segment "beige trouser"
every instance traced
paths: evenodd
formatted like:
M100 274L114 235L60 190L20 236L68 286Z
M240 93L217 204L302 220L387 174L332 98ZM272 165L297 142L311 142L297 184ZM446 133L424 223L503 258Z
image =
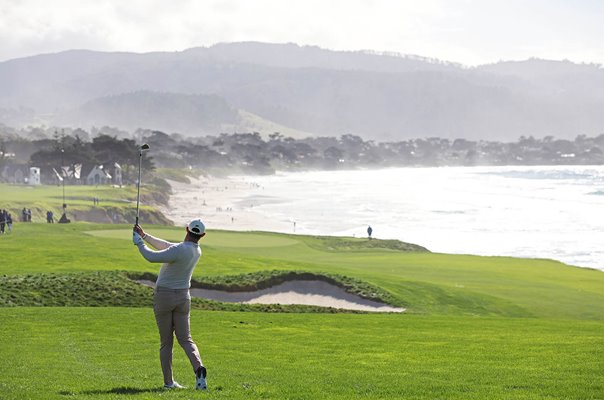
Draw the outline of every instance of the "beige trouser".
M191 301L188 289L170 289L162 287L157 287L154 294L154 312L160 335L161 344L160 349L160 358L165 385L173 383L172 368L172 364L174 333L180 345L183 349L188 357L195 372L202 364L200 354L196 345L193 341L190 334L190 307Z

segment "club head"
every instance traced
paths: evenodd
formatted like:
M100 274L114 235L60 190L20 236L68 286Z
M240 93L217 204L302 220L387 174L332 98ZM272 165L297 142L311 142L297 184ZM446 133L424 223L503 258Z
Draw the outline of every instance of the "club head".
M151 147L146 143L145 143L141 145L140 148L141 152L143 150L147 150Z

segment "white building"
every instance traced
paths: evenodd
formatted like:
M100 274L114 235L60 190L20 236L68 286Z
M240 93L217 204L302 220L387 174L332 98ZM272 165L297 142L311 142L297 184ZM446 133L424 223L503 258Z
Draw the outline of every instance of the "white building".
M118 163L114 163L113 180L113 182L114 184L119 186L120 188L122 185L122 171L121 167Z
M29 178L28 183L31 185L39 185L41 184L40 177L40 168L36 167L30 167L29 170Z
M86 179L86 184L90 185L109 184L112 182L112 176L104 169L102 165L97 165L91 170Z

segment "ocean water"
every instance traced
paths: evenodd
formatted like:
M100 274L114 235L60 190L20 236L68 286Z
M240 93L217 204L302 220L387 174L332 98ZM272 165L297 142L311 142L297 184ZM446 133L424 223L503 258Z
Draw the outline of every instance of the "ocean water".
M254 210L273 220L288 221L298 234L366 236L367 226L372 225L374 238L393 238L422 245L435 252L555 259L568 264L604 270L604 166L549 166L544 167L471 167L403 168L377 170L280 173L273 176L246 178L262 187L263 197L241 199L241 204L254 204Z

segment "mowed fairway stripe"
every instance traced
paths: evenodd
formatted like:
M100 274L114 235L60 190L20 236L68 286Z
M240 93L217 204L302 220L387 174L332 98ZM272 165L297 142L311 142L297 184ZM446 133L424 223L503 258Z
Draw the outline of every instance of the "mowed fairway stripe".
M419 399L543 399L547 398L597 399L603 396L604 322L532 319L455 317L436 317L401 315L346 315L272 314L194 311L191 317L193 338L197 341L209 372L210 398L238 399L273 398L317 399L392 398ZM151 309L106 308L0 308L1 372L0 395L1 399L58 399L73 398L96 399L123 398L156 399L162 382L158 359L158 339ZM179 382L192 386L193 375L183 351L175 345L174 374ZM193 390L170 393L169 398L198 398Z

